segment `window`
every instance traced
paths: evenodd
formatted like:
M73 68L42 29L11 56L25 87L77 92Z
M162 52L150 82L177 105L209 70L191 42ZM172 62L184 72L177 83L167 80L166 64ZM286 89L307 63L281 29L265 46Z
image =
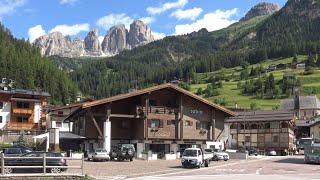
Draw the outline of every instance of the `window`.
M256 124L251 124L250 130L251 129L258 129L258 125Z
M231 124L230 127L230 129L237 129L237 124Z
M274 143L278 143L279 141L279 137L277 136L273 136L272 142Z
M167 125L175 125L175 120L167 120Z
M0 109L3 109L3 102L0 101Z
M264 127L266 128L264 129L270 129L270 123L266 123Z
M156 106L156 101L154 100L149 100L149 106Z
M22 116L18 116L17 119L18 122L21 123L27 123L28 121L28 117Z
M63 116L63 111L58 111L58 116L61 117Z
M2 121L3 117L1 115L0 118L0 123L2 123L3 119Z
M189 120L186 120L185 122L185 126L193 126L193 122Z
M162 121L158 119L154 119L147 121L149 122L149 126L147 127L156 128L163 128L163 121Z
M56 127L62 127L62 126L61 122L56 122Z
M27 102L17 102L17 108L23 108L28 109L29 107L29 103Z
M208 129L208 122L196 122L196 129Z
M245 136L245 142L250 142L251 140L251 136Z
M282 122L281 125L282 128L288 128L288 123L286 122Z

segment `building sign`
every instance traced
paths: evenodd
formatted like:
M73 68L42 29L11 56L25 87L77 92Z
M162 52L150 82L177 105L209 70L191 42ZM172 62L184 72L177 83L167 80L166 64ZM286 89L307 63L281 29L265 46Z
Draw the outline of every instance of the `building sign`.
M190 111L191 114L197 114L202 115L203 113L203 111L202 110L192 109Z

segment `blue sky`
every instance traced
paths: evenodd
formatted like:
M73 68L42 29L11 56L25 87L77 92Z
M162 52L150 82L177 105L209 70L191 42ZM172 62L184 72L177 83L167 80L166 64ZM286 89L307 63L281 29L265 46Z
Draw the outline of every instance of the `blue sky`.
M141 19L150 25L153 32L158 39L164 36L189 33L200 28L206 28L211 31L223 28L240 19L251 7L260 2L269 2L276 3L283 7L287 0L0 0L0 19L1 23L11 30L14 36L21 38L30 38L31 41L36 38L47 33L55 31L60 31L65 35L69 35L73 37L84 37L91 28L98 28L101 36L105 35L110 27L117 24L122 23L128 27L131 22L135 19Z

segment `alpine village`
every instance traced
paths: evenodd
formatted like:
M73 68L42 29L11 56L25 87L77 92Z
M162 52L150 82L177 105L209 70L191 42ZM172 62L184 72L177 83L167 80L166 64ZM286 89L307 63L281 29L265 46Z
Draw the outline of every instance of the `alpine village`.
M9 5L18 7L23 0L0 0L0 134L1 168L0 179L159 179L265 179L269 178L284 179L315 179L320 178L320 0L289 0L280 5L269 2L258 2L238 20L225 27L212 31L204 26L190 33L169 35L158 39L147 20L133 19L128 23L114 23L105 32L91 27L83 37L71 36L57 30L48 32L31 40L17 37L5 25L9 23L1 15ZM168 0L157 4L166 11L189 1L185 0ZM82 2L74 0L71 8ZM154 8L154 14L161 14Z

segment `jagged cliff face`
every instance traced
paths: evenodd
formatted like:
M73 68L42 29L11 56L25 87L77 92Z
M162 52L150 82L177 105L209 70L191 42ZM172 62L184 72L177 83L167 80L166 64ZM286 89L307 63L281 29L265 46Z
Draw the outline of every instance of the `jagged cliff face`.
M138 46L142 44L143 45L151 42L154 41L154 37L153 36L150 28L140 20L135 20L130 26L130 30L128 36L128 44L133 48Z
M85 50L87 54L87 55L98 56L102 54L101 52L101 48L100 46L98 30L97 29L93 29L95 30L90 31L86 37L85 36L84 43Z
M290 14L307 17L311 19L315 19L320 17L320 0L288 0L288 1L284 7L281 11L283 13Z
M118 25L110 28L108 32L105 36L103 41L100 45L98 31L95 29L89 32L83 41L79 39L71 40L65 37L59 32L54 32L47 35L42 36L35 40L34 44L40 48L41 54L43 56L51 56L55 55L63 57L69 57L92 56L109 56L117 54L124 50L134 48L155 41L151 31L150 27L145 24L139 20L135 20L130 26L130 31L127 30L124 25Z
M255 17L259 16L270 15L278 11L279 11L280 8L279 5L276 4L263 2L258 4L249 10L245 17L240 20L241 21L246 21Z
M106 54L116 54L126 49L128 49L127 42L127 36L128 32L125 27L124 25L119 25L113 27L109 30L102 43L102 51Z

